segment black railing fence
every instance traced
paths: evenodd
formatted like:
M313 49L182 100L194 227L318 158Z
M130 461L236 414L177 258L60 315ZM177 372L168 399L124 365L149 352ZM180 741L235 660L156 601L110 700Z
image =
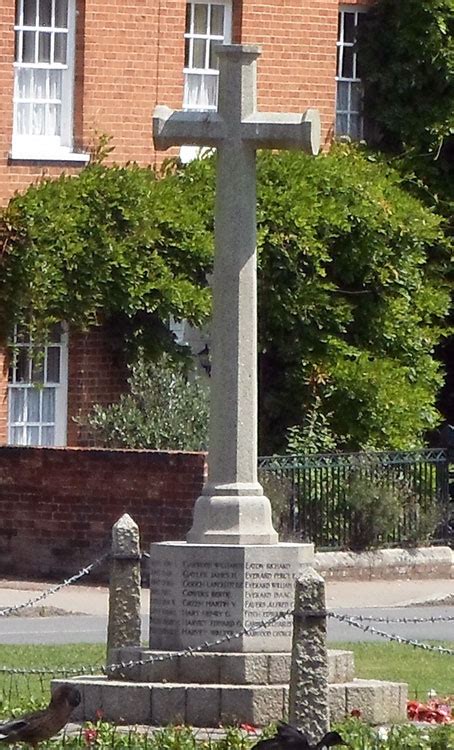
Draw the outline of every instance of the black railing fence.
M318 549L364 549L375 546L412 545L424 543L454 543L454 503L450 501L449 486L449 459L447 449L431 449L397 452L344 453L261 457L259 461L259 477L272 504L274 516L284 537L313 541Z

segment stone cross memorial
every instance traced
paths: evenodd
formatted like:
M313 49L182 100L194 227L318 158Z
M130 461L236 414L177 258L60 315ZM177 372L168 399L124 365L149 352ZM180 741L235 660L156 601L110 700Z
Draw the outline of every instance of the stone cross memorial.
M260 113L256 105L256 71L260 48L254 45L220 45L215 49L219 57L219 102L217 112L174 111L164 106L156 107L153 119L154 144L159 150L182 144L217 148L213 291L211 409L207 482L195 505L193 524L185 543L160 543L151 545L151 597L150 648L176 649L216 640L222 634L253 625L293 606L294 580L304 565L312 561L312 545L278 543L278 536L272 525L271 505L257 479L257 328L256 257L256 149L300 149L316 155L320 144L320 125L317 111L308 109L305 114ZM290 650L291 620L264 631L240 637L218 649L227 651Z

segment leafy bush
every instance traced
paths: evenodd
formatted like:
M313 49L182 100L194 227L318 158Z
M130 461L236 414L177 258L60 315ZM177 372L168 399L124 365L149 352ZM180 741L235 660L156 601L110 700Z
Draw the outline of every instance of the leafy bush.
M350 517L348 547L353 550L360 551L391 542L399 524L403 525L406 544L417 544L428 540L433 533L439 520L439 513L433 505L426 507L419 501L408 482L395 476L383 469L377 467L372 473L367 475L353 471L348 479L340 505Z
M86 419L97 444L111 447L144 448L166 450L202 450L207 448L207 437L209 406L207 387L194 373L188 373L183 364L174 362L166 354L157 362L148 361L142 353L131 367L131 374L128 380L130 392L122 396L118 402L106 407L96 405Z
M425 432L435 426L440 417L435 405L443 374L433 352L445 332L443 326L449 303L447 272L451 251L438 217L402 189L402 177L369 153L343 146L317 158L295 153L260 154L258 168L259 317L261 453L280 451L286 448L288 427L293 445L309 437L306 424L317 397L317 428L322 425L327 440L334 436L339 449L415 448L421 444ZM42 330L53 321L65 320L81 329L103 318L111 319L135 343L140 342L154 358L161 350L173 350L166 325L169 314L197 325L209 315L210 299L205 278L211 266L215 179L212 159L205 159L180 169L168 169L163 179L136 165L107 168L95 163L75 178L66 176L31 187L24 195L14 197L0 219L0 335L6 336L13 322L30 317L33 325Z

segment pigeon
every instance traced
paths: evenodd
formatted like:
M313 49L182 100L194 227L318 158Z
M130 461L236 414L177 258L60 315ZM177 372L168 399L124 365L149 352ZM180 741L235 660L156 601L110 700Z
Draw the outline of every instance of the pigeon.
M321 750L338 745L348 745L337 731L328 732L314 745L310 744L306 735L294 726L284 723L280 723L277 728L276 735L270 738L264 739L255 744L251 750Z
M79 690L70 684L64 684L57 687L53 693L49 704L47 708L29 713L0 725L0 743L11 744L18 742L25 742L35 750L39 742L47 740L56 734L64 727L75 707L79 705L81 698Z

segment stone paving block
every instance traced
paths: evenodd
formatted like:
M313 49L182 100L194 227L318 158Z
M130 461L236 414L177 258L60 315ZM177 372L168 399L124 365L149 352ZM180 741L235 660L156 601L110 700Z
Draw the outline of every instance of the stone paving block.
M266 684L268 681L268 659L267 654L255 653L219 654L220 674L219 682L222 684L242 685L243 684Z
M139 647L122 647L122 648L113 648L110 653L111 659L111 664L133 662L137 662L143 658L142 655L143 650ZM123 679L136 682L140 681L140 674L141 670L140 665L124 668L107 673L108 679Z
M399 710L400 704L400 684L374 680L367 680L357 679L346 684L347 698L347 714L355 707L361 711L362 719L373 724L387 723L390 721L404 720L406 717L405 711L402 715Z
M97 718L97 710L103 710L102 701L102 686L108 680L102 676L98 676L96 677L85 677L81 680L77 681L83 693L83 700L84 720L89 721L95 721Z
M209 727L218 726L221 720L221 689L219 685L207 686L202 687L191 685L187 691L186 696L186 723L195 726L204 726Z
M354 678L354 657L353 652L340 650L328 650L328 683L339 683L352 681Z
M208 684L220 682L220 654L216 653L195 653L190 656L184 657L180 657L178 661L178 682Z
M334 722L342 721L345 717L347 713L347 706L346 687L342 684L329 684L328 689L330 720Z
M143 724L151 721L151 702L152 690L149 684L145 683L137 683L114 681L108 680L101 688L101 698L103 715L106 720L126 724Z
M290 680L291 654L270 654L268 658L268 678L267 682L270 684L289 684Z
M174 683L178 681L178 657L150 662L141 666L140 671L140 682L167 682ZM146 649L142 649L141 659L145 661L154 656L165 656L170 652L152 650Z
M221 687L221 722L225 724L238 723L250 723L258 726L262 726L277 720L283 716L285 711L284 686L259 686L243 687Z
M153 685L151 703L152 703L151 718L151 724L158 726L164 726L170 724L183 724L186 720L185 716L186 700L186 686L165 684L167 685Z

